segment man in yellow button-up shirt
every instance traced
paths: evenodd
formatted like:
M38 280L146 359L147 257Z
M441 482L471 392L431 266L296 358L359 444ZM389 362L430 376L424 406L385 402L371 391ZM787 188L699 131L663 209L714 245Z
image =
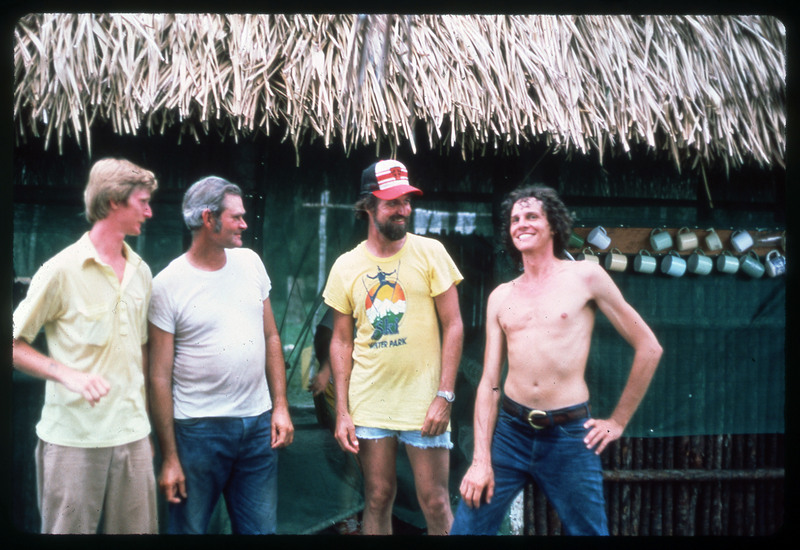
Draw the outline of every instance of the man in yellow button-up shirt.
M77 241L43 264L33 277L26 297L14 312L13 363L20 371L47 380L42 415L36 429L39 440L36 451L38 501L42 519L42 532L78 534L111 533L156 533L158 528L150 430L146 402L146 317L153 276L148 266L124 241L125 236L141 234L141 225L152 216L149 200L157 185L154 174L120 158L99 160L92 168L84 195L87 217L93 227ZM30 345L43 327L50 356L44 355Z

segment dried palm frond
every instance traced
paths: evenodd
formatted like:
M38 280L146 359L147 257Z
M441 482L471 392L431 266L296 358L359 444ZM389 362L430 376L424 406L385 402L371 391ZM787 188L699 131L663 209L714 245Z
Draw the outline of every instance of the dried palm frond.
M345 149L386 142L394 149L405 143L418 148L416 128L425 130L428 147L459 148L465 156L490 150L507 154L527 142L540 142L559 152L605 155L626 153L639 144L670 155L678 165L699 163L784 165L786 118L785 75L785 28L776 18L765 16L469 16L453 15L33 14L19 20L15 29L15 78L14 111L18 139L42 138L46 149L54 135L61 151L65 135L84 140L89 150L92 124L109 124L116 133L162 133L174 125L197 140L214 132L237 139L282 127L298 152L304 143L321 137L327 147L338 140Z

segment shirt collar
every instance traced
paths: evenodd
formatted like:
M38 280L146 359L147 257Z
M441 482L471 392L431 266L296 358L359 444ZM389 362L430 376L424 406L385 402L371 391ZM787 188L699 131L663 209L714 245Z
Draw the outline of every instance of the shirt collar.
M77 252L82 265L85 265L87 261L91 260L99 264L104 264L89 236L88 230L77 242ZM124 254L127 262L132 264L134 267L138 267L142 260L140 256L134 252L127 242L123 241Z

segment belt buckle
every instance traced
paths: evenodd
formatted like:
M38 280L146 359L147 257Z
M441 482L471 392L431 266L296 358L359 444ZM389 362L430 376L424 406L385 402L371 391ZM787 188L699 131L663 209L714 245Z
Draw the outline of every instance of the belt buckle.
M543 429L546 427L544 426L535 425L534 420L548 417L546 411L541 410L537 409L532 409L527 416L527 421L531 427L537 430Z

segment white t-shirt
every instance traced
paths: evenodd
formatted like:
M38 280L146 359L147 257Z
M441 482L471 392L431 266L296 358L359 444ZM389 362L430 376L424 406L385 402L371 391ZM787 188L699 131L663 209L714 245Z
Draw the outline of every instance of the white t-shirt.
M259 415L272 407L266 379L266 350L263 323L263 303L269 296L271 284L263 264L257 254L248 248L226 249L227 265L216 271L203 271L192 266L184 254L174 260L154 278L148 320L158 328L174 335L173 395L174 403L174 417L178 419L208 417L245 417Z

